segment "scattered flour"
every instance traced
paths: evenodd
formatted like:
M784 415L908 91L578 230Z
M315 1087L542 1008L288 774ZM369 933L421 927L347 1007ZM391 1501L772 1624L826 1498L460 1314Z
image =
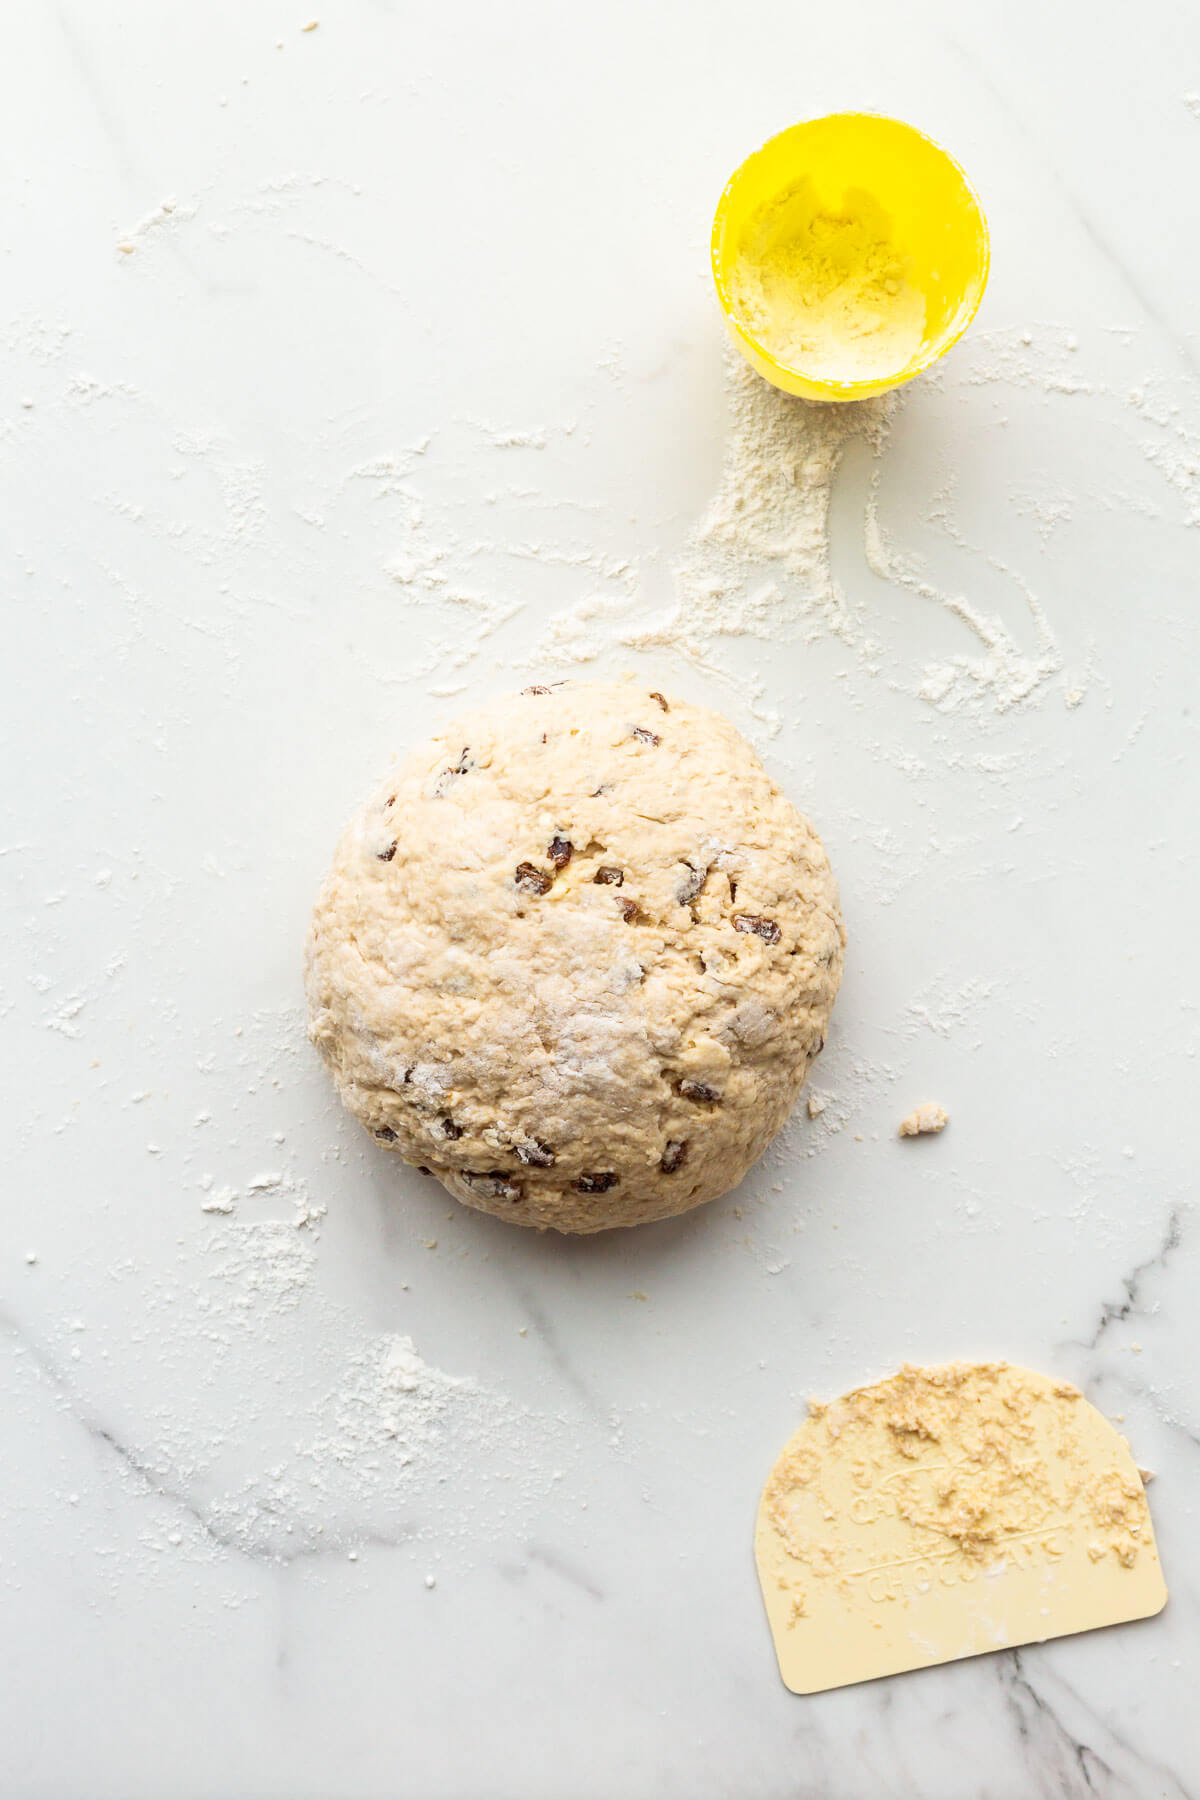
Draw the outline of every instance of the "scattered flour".
M17 1348L39 1395L51 1389L60 1405L98 1442L100 1472L134 1495L157 1498L160 1524L141 1538L144 1550L208 1557L232 1552L261 1562L285 1563L420 1542L465 1562L486 1543L527 1533L540 1502L563 1481L573 1457L558 1424L473 1378L445 1373L422 1358L411 1337L398 1331L366 1332L323 1294L317 1275L318 1233L303 1219L216 1220L198 1245L181 1244L174 1270L144 1270L127 1258L108 1273L130 1291L126 1335L97 1323L87 1334L90 1356L125 1371L120 1413L139 1422L120 1426L101 1415L71 1337L83 1324L66 1321L49 1345ZM149 1359L155 1369L145 1402L137 1400L137 1370ZM119 1586L122 1571L115 1562L108 1571Z
M703 548L727 552L732 564L725 571L731 588L738 587L742 561L774 563L801 582L804 592L798 601L802 616L813 603L831 609L831 622L839 626L841 601L830 574L829 512L834 479L848 443L864 439L879 455L900 402L894 393L866 401L837 404L810 402L779 393L729 352L730 428L720 486L696 534L703 563ZM682 571L687 593L689 566Z
M251 1315L257 1320L265 1315L296 1307L311 1276L315 1259L314 1246L291 1224L282 1220L235 1222L208 1246L210 1258L209 1279L228 1285L230 1323Z
M1147 383L1133 390L1129 396L1129 404L1150 433L1142 443L1142 453L1181 498L1187 523L1192 526L1200 525L1200 432L1175 398L1160 385Z
M852 602L835 580L831 568L830 517L835 479L849 445L864 442L877 458L863 520L863 548L868 567L885 582L904 587L960 620L973 647L909 674L894 657L887 673L892 685L914 694L940 712L1005 712L1030 700L1062 673L1063 659L1043 606L1021 577L992 558L990 564L1017 584L1032 625L1033 649L1023 649L1003 623L961 595L945 594L924 578L914 558L897 553L879 521L879 496L884 453L900 403L897 392L853 404L815 403L787 396L764 382L731 350L726 361L730 423L720 484L674 573L674 598L665 609L647 618L633 591L626 599L591 598L553 616L530 662L579 663L613 648L672 650L710 673L730 681L717 649L719 638L740 635L776 643L833 634L851 648L873 675L885 672L885 650L862 602ZM774 730L778 720L755 704L751 709ZM747 692L756 703L764 692L761 681Z
M266 605L296 607L317 566L309 546L336 540L338 560L363 552L357 578L402 601L406 638L393 675L377 651L363 661L364 680L410 682L462 670L492 646L522 607L548 597L545 661L582 662L616 647L661 647L720 674L721 639L738 634L762 643L836 635L870 668L885 657L862 609L838 590L830 565L830 496L847 450L860 443L882 460L899 404L894 398L834 409L789 400L731 361L730 430L719 486L677 565L671 602L649 619L637 564L593 549L595 498L550 496L555 461L539 454L551 430L479 426L365 460L362 421L331 429L310 484L280 518L262 463L244 447L200 430L180 431L159 446L182 498L130 509L127 495L101 493L99 501L205 570L204 601L227 594L232 619ZM566 1462L561 1425L471 1378L447 1374L423 1361L409 1336L351 1319L322 1293L319 1240L322 1210L287 1168L202 1187L199 1209L185 1168L187 1240L177 1258L113 1265L125 1312L108 1334L92 1328L85 1353L112 1358L92 1373L63 1331L45 1347L39 1395L51 1381L64 1409L97 1439L97 1468L162 1501L163 1532L153 1554L240 1554L268 1561L313 1558L369 1543L482 1543L536 1511ZM1040 326L1037 333L974 334L960 354L966 385L1032 389L1049 407L1115 414L1192 525L1200 524L1200 441L1183 386L1149 379L1121 393L1071 372L1066 334ZM864 552L877 574L948 610L969 634L963 655L911 673L890 651L883 672L940 714L1014 709L1050 688L1062 664L1047 618L1031 593L1025 599L1035 641L1030 651L968 601L941 595L887 539L878 514L885 463L878 459L864 522ZM56 405L71 408L73 430L101 433L113 404L151 406L130 387L59 367L74 345L70 328L19 318L1 335L40 381L37 420ZM866 1115L899 1072L834 1045L786 1157L811 1156ZM101 1034L93 1020L117 962L85 992L66 982L42 1022L56 1047ZM956 1030L991 991L980 981L926 989L908 1007L914 1030ZM123 254L162 243L199 209L166 201L123 235ZM230 212L258 223L296 203L321 177L288 176ZM291 1057L303 1034L289 1028L258 1066L227 1062L224 1073L250 1090ZM1046 536L1070 516L1070 495L1029 502ZM201 607L195 622L237 657L238 633ZM155 266L148 254L124 272L139 280ZM141 596L125 581L131 619L140 619ZM497 458L514 480L488 488ZM247 1150L248 1170L276 1151ZM470 475L449 499L456 464ZM540 468L523 486L523 458ZM900 854L880 835L880 858ZM113 1588L128 1589L114 1559ZM491 529L480 535L481 497ZM892 886L913 878L905 862ZM562 611L563 590L581 597Z
M130 228L119 234L116 247L123 255L132 255L150 234L157 232L174 223L189 221L196 216L198 209L197 202L180 203L174 196L167 196Z
M289 1561L369 1542L389 1545L416 1540L444 1545L458 1537L473 1543L498 1531L518 1513L527 1492L530 1418L520 1407L471 1378L449 1375L425 1362L408 1336L387 1334L367 1340L352 1353L334 1385L306 1397L292 1414L295 1441L262 1472L214 1495L204 1513L205 1528L221 1542L250 1555Z
M908 589L959 618L982 647L983 653L965 651L924 668L915 692L940 712L990 709L1001 714L1029 700L1063 670L1063 658L1043 608L1024 580L993 558L988 558L992 567L1012 577L1025 599L1036 640L1033 655L1021 649L1011 633L997 617L984 613L963 596L946 595L919 575L911 560L895 554L878 522L875 491L868 502L865 543L868 564L878 576Z
M947 1036L967 1023L972 1014L988 1000L995 990L996 982L971 975L957 987L945 980L939 979L930 984L909 1003L908 1012L921 1025L941 1035Z
M767 1154L767 1161L785 1174L793 1171L799 1158L810 1160L826 1153L849 1127L866 1125L877 1114L880 1094L900 1078L901 1070L893 1064L880 1062L856 1053L835 1032L821 1060L822 1087L818 1090L805 1090L806 1105L798 1107Z
M531 662L575 665L624 649L665 649L737 688L772 735L779 726L759 677L732 672L718 642L733 636L770 641L837 635L871 673L943 714L1003 714L1059 691L1070 708L1083 699L1086 681L1067 675L1048 611L1017 571L1004 571L1018 587L1030 631L1003 622L974 595L941 590L883 531L879 502L885 463L878 461L862 527L865 558L879 578L912 592L958 622L964 634L963 650L911 668L912 643L883 643L868 602L841 592L830 568L830 498L847 446L865 442L881 460L900 400L894 395L846 406L820 406L783 396L756 377L729 349L730 430L719 488L672 573L672 598L664 607L648 600L638 562L603 556L570 532L566 514L597 510L595 498L550 497L556 473L541 453L553 439L569 440L577 425L466 420L446 429L435 500L423 498L413 480L431 440L400 453L376 492L400 501L399 539L369 573L401 586L406 600L430 605L394 671L378 655L371 660L373 679L390 683L434 678L466 667L503 638L504 630L523 609L538 609L546 623ZM1132 409L1146 424L1140 451L1181 499L1189 523L1200 523L1200 443L1190 382L1146 381L1124 392L1081 373L1080 339L1061 325L972 332L953 366L960 392L973 386L1024 387L1075 406ZM325 208L332 224L362 192L357 183L294 170L242 192L204 188L184 202L169 195L121 236L127 253L194 221L202 205L223 215L213 231L274 225L352 263L377 284L381 279L340 242L289 228L297 209ZM151 529L188 538L256 583L245 563L248 547L263 570L273 566L263 531L263 471L223 446L198 447L222 482L227 528L215 545L192 507L187 521L144 519ZM527 477L484 493L471 481L447 504L462 459L497 454ZM1045 537L1071 519L1072 495L1035 492L1016 499ZM346 494L330 489L290 509L320 532L352 523L337 513ZM481 497L501 529L473 538L461 526L479 522ZM516 513L550 528L523 537L506 529ZM280 604L263 579L254 604ZM1113 492L1101 504L1149 506Z
M209 1194L201 1203L201 1212L227 1215L234 1213L237 1197L236 1190L229 1186L224 1186L214 1193Z
M466 1566L498 1546L515 1555L529 1542L548 1495L572 1491L580 1436L594 1423L555 1391L553 1416L470 1374L446 1373L421 1354L419 1285L433 1302L454 1280L413 1241L389 1247L390 1287L361 1306L362 1267L356 1250L343 1261L344 1204L334 1247L324 1213L358 1170L363 1148L338 1134L299 1163L285 1121L311 1117L307 1100L293 1090L310 1072L302 1011L287 1005L214 1020L173 1043L171 1087L142 1085L163 1060L158 1022L128 1064L119 1062L109 1075L112 1129L123 1136L132 1190L121 1201L139 1229L121 1237L110 1262L82 1252L74 1267L56 1255L53 1281L80 1298L46 1307L36 1322L0 1319L0 1346L12 1359L15 1403L37 1429L52 1405L82 1457L95 1579L117 1593L183 1557L217 1561L236 1580L239 1561L315 1563L376 1547L420 1545L452 1566ZM108 1027L123 1011L116 995L89 1008L98 1045L111 1055ZM36 1026L47 1000L30 984L27 1022ZM44 925L45 948L65 931L56 908ZM153 1159L140 1156L149 1134L163 1146ZM392 1198L398 1236L403 1237L403 1204ZM130 885L123 865L114 875L114 892ZM31 1251L27 1267L39 1274L46 1258ZM419 1257L422 1266L409 1282L404 1264Z
M847 404L813 403L784 395L757 376L731 349L726 361L730 421L720 485L673 572L673 600L648 619L634 589L625 599L589 599L553 616L530 661L568 664L591 660L609 648L668 649L735 686L716 649L717 639L738 635L776 641L834 633L865 654L877 649L833 578L830 566L830 510L835 477L848 445L863 441L880 455L898 403L894 395ZM779 727L775 716L752 707L773 731ZM752 701L762 693L761 681L747 691Z
M1103 381L1079 379L1062 360L1078 351L1078 341L1060 324L1043 324L1034 330L972 333L972 358L967 383L971 386L997 386L1073 398L1101 432L1115 427L1124 434L1129 413L1143 430L1137 449L1181 500L1186 523L1200 526L1200 385L1191 373L1147 375L1125 387ZM1099 496L1104 504L1127 510L1156 510L1118 490ZM1069 500L1057 495L1055 522L1062 518Z
M1017 589L1019 611L1002 619L978 594L944 589L883 527L888 442L902 396L834 407L793 400L763 382L728 350L729 431L718 489L669 573L669 599L652 598L659 568L598 551L582 516L604 508L592 495L554 490L584 467L588 434L571 422L460 420L398 451L362 460L362 437L333 423L323 454L345 437L359 454L345 477L319 480L289 504L289 520L351 545L349 578L399 590L407 607L402 651L381 631L369 655L350 649L375 683L438 685L491 652L503 667L513 621L523 614L543 620L539 640L518 666L574 666L627 650L665 650L733 687L771 736L781 727L760 674L723 648L730 637L769 643L837 637L867 673L935 711L980 719L1019 710L1057 693L1070 709L1083 700L1091 673L1067 673L1049 611L1021 574L985 557ZM954 363L958 395L974 387L1025 388L1125 426L1131 411L1145 427L1139 450L1181 502L1189 522L1200 523L1200 440L1190 387L1151 379L1123 391L1088 376L1077 337L1059 325L972 333ZM293 596L311 585L311 558L277 529L267 506L265 470L229 444L185 433L173 447L216 479L222 508L214 521L200 482L191 481L175 516L130 507L127 495L110 495L113 509L218 569L236 602L305 616ZM898 640L873 613L870 583L843 592L831 571L830 500L847 449L859 443L877 458L862 526L864 559L881 581L908 590L962 632L962 649L921 660L919 631ZM185 203L167 197L124 236L131 249L187 226L202 205L230 222L222 230L275 228L289 237L297 208L325 210L333 223L360 191L353 183L294 171L240 193L203 189ZM1076 496L1035 490L1011 498L1045 539L1071 519ZM105 568L136 617L146 605L126 579ZM1153 507L1116 492L1090 498L1104 505ZM310 235L308 240L355 262L345 246ZM513 479L488 485L498 457ZM546 460L552 439L573 453Z

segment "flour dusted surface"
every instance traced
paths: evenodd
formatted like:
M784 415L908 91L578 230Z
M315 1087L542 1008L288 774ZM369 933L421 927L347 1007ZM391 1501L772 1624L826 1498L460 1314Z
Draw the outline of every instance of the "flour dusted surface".
M735 1186L785 1120L821 1046L841 973L844 936L835 883L817 834L768 777L752 750L722 716L631 684L536 686L463 718L416 751L381 786L345 833L315 912L307 961L312 1033L345 1102L383 1145L438 1177L459 1200L519 1223L585 1232L678 1214Z

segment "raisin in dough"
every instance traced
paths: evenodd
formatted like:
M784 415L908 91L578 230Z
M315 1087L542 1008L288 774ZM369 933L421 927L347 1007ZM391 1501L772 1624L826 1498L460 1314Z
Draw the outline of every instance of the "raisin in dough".
M580 1233L660 1219L710 1200L737 1184L787 1117L823 1039L842 971L844 936L836 885L820 840L725 717L631 684L535 686L463 717L416 750L380 787L345 832L315 910L306 959L312 1035L345 1103L382 1145L437 1177L458 1200L516 1223Z

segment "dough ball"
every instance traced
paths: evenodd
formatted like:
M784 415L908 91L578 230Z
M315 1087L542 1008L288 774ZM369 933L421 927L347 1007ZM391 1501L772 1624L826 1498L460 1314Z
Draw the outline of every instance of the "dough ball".
M836 885L819 837L766 774L754 752L724 717L632 684L565 683L532 687L466 715L414 751L381 785L345 832L316 907L306 958L312 1034L345 1103L382 1145L438 1178L459 1201L517 1223L583 1233L677 1215L734 1187L784 1122L820 1048L841 976L844 939Z

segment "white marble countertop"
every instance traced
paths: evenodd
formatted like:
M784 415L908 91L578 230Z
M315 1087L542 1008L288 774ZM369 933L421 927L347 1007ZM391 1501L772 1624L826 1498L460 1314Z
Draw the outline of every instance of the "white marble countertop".
M10 1800L1023 1800L1200 1794L1196 1132L1200 404L1195 371L1200 25L1183 7L895 5L460 6L337 3L321 13L225 0L197 8L67 3L9 19L3 69L0 531L7 610L1 1011L13 1047L0 1273L0 1591L5 1645L0 1790ZM475 697L567 670L638 673L729 711L824 834L842 884L852 947L819 1086L827 1111L798 1121L738 1193L678 1222L577 1244L518 1232L455 1207L343 1121L304 1038L298 966L307 911L339 827L389 754ZM1172 1600L1157 1620L801 1701L779 1685L754 1579L750 1535L759 1484L804 1404L914 1360L1003 1355L1078 1381L1158 1475L1149 1493ZM672 606L673 578L721 472L728 379L705 260L711 210L728 170L773 129L846 104L896 112L941 138L970 168L993 224L993 282L970 339L900 408L878 462L851 446L830 509L837 606L815 604L767 568L786 630L631 644ZM898 1118L927 1098L953 1115L941 1139L900 1144ZM889 562L865 555L872 479Z

